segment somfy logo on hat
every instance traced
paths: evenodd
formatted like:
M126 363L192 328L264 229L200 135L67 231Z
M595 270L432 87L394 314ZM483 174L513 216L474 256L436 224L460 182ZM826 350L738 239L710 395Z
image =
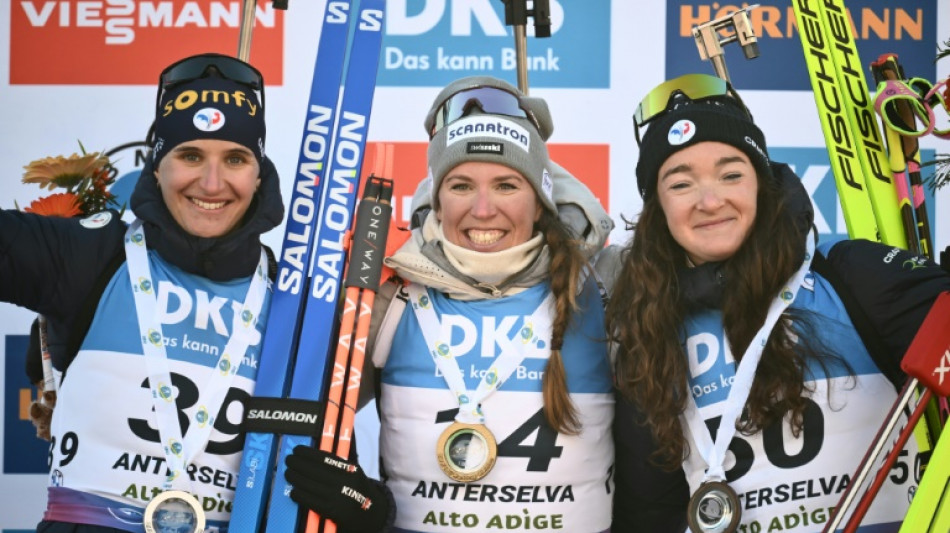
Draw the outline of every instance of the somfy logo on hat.
M668 133L668 141L670 145L680 145L689 141L694 135L696 131L696 127L693 122L687 119L681 119L672 125Z
M221 129L225 123L225 114L214 108L203 108L195 113L193 119L193 123L196 128L201 131L210 132L216 131Z

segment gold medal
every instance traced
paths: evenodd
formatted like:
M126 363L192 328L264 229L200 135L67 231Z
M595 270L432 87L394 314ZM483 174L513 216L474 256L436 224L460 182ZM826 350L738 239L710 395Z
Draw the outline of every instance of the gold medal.
M204 512L198 500L192 494L179 490L164 491L149 502L144 512L143 523L146 533L201 533L205 531L206 521Z
M484 424L468 424L455 421L440 436L437 443L437 455L440 468L452 479L463 482L476 481L485 477L493 467L497 457L497 445L493 435Z
M704 482L691 497L688 504L687 519L690 530L695 533L731 533L736 531L741 517L741 505L737 494L727 483L718 481Z

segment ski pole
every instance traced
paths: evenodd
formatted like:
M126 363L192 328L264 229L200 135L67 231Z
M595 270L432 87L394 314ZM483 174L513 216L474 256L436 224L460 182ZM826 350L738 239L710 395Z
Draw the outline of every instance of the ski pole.
M372 306L382 278L383 263L392 215L393 180L385 177L392 176L394 148L391 144L377 145L377 161L382 160L382 165L377 164L377 170L382 177L371 176L366 188L372 184L375 190L363 196L368 203L367 207L360 206L362 217L357 217L351 254L359 268L349 266L345 283L349 294L354 287L359 289L360 306L353 343L355 354L350 368L361 374L369 331ZM341 430L351 431L354 426L359 392L359 382L352 379L346 392L342 415ZM349 456L351 440L339 442L336 453L339 457L345 458ZM353 265L353 259L347 265Z
M898 133L901 141L902 154L906 162L913 195L913 204L917 230L917 238L920 252L929 258L934 259L930 236L929 219L925 202L919 160L919 143L916 137ZM905 76L896 54L890 53L881 55L876 62L871 64L872 72L877 68L883 80L904 80ZM916 122L913 111L908 103L904 100L897 100L895 104L899 119L904 127L912 127ZM885 120L885 129L890 130L894 129L888 127Z
M920 397L919 402L892 447L878 471L874 479L863 496L858 502L844 529L845 533L854 533L870 506L890 472L899 455L927 407L932 397L932 392L928 389L924 389L924 393ZM907 390L916 395L917 379L912 379L907 382ZM852 480L852 486L859 487L865 480L867 472L862 476ZM890 432L889 430L881 439L882 444ZM880 452L879 448L872 459L876 459ZM847 508L842 505L841 513ZM901 406L902 413L905 406Z
M916 225L908 187L907 164L901 134L894 128L888 126L888 120L905 120L903 111L906 106L905 102L898 99L895 103L896 108L900 113L900 117L884 117L889 112L884 106L880 106L876 109L881 116L884 128L887 155L894 178L894 183L897 194L902 223L909 250L916 254L920 254L920 245L915 231ZM879 62L872 62L871 71L877 86L888 79L896 79L887 77L883 71ZM882 98L882 90L879 88L877 98Z
M551 37L551 29L549 0L534 0L532 9L527 9L527 0L502 0L505 5L505 24L514 27L517 79L518 87L524 96L528 96L528 90L527 55L526 50L527 44L526 33L527 17L533 17L535 30L535 37Z
M250 51L253 29L255 21L256 0L243 0L237 57L243 61L249 62Z
M914 136L904 134L892 126L895 122L905 131L916 131L916 120L914 112L907 100L899 98L893 103L896 116L883 106L878 109L884 127L888 148L888 154L893 169L896 164L905 168L903 173L895 172L895 185L898 191L901 212L909 250L933 259L929 221L920 172L919 160L920 156L918 139ZM896 54L888 53L882 55L870 65L875 81L879 84L883 81L894 80L903 82L905 78L904 72ZM932 402L925 418L933 442L940 432L948 410L946 398L939 398L939 407ZM908 177L910 181L911 190L906 189Z
M852 503L902 415L905 408L915 393L918 384L924 384L926 390L908 422L901 431L897 441L875 480L864 495L847 525L846 531L853 531L865 514L898 455L934 392L941 396L950 395L950 375L945 381L943 373L950 372L950 352L947 332L950 332L950 292L943 292L934 302L902 359L901 366L910 378L902 389L901 393L885 420L851 480L823 531L828 532L835 531ZM939 377L935 379L933 375L938 373Z
M246 62L250 62L249 60L253 30L255 24L257 0L243 0L241 15L238 48L236 57ZM273 0L272 4L275 9L287 10L288 6L288 0Z
M51 393L55 395L57 391L57 382L55 376L50 353L48 348L47 335L47 327L46 318L42 315L38 315L38 334L39 346L41 354L44 379L44 393L41 399L46 400L47 394Z
M363 366L365 359L365 352L376 289L360 288L352 285L348 290L348 300L354 292L357 300L353 301L353 311L358 313L355 333L352 342L352 351L339 428L340 435L353 435ZM391 216L390 200L392 195L392 183L382 185L382 192L372 208L379 210L377 220L386 220L386 226L379 225L388 229L388 222ZM374 248L377 252L378 260L374 266L369 278L376 281L377 290L380 277L385 246L385 231L379 231L378 235L382 237ZM340 438L334 452L338 457L347 458L351 452L352 438ZM335 533L336 527L328 527L325 533ZM355 252L359 252L359 247L354 247Z
M375 294L379 287L382 265L391 217L392 180L378 177L374 173L366 184L355 222L345 282L346 291L331 381L328 389L324 422L319 448L345 459L349 457L370 321ZM328 519L321 530L321 517L313 511L309 512L305 532L336 533L336 525ZM391 150L387 150L389 163L383 164L391 167Z
M832 516L822 531L827 532L835 531L857 496L858 492L872 469L874 463L884 449L887 439L897 425L903 415L904 410L916 393L917 379L910 379L905 383L897 400L889 412L873 441L862 460L847 489L839 501ZM901 430L902 434L913 428L913 424L909 423Z

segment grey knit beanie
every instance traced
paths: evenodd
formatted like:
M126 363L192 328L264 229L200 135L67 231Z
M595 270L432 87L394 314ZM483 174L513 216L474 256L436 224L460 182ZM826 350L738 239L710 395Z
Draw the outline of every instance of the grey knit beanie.
M474 112L446 125L434 133L427 148L429 176L433 181L431 189L433 207L438 208L438 192L442 181L448 172L462 163L473 161L498 163L513 169L523 175L534 188L544 206L553 213L558 213L553 198L553 182L550 176L550 162L545 140L554 129L546 102L539 98L527 99L514 87L500 79L486 76L473 76L458 80L449 85L438 94L424 122L427 131L431 133L436 122L436 114L446 99L463 90L479 87L494 87L518 96L538 124L527 118L503 115Z

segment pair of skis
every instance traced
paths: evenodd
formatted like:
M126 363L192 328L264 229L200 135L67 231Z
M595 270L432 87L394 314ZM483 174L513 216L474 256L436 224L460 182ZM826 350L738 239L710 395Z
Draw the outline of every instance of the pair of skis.
M909 195L905 189L906 171L914 168L906 163L905 150L910 154L911 148L885 128L886 138L881 134L856 47L849 16L842 0L794 0L793 5L828 152L849 236L873 240L919 253L929 248L929 228L923 227L914 232L914 213L909 211ZM906 426L901 429L894 448L849 519L845 531L854 531L911 433L915 435L922 454L931 453L942 428L930 389L919 387L917 379L910 379L881 431L825 530L835 530L855 498L890 434L911 403L916 402ZM902 76L894 65L886 64L871 69L878 82L886 76ZM900 158L905 164L899 166L895 150L900 150ZM927 424L916 424L922 415L927 419ZM904 358L911 359L915 357L910 350ZM936 362L939 354L927 355Z
M328 0L318 46L301 145L271 306L263 341L255 393L245 412L247 432L229 530L236 531L291 533L298 530L298 507L289 497L290 488L284 477L286 456L298 445L313 446L317 436L324 433L316 423L322 408L314 403L324 399L325 370L335 332L346 257L345 245L356 201L381 48L385 0ZM309 517L307 531L318 531L314 517ZM368 200L367 204L389 203L378 198Z
M794 0L793 5L828 152L849 236L883 242L903 249L907 248L892 173L863 72L863 65L858 55L848 13L842 0Z

